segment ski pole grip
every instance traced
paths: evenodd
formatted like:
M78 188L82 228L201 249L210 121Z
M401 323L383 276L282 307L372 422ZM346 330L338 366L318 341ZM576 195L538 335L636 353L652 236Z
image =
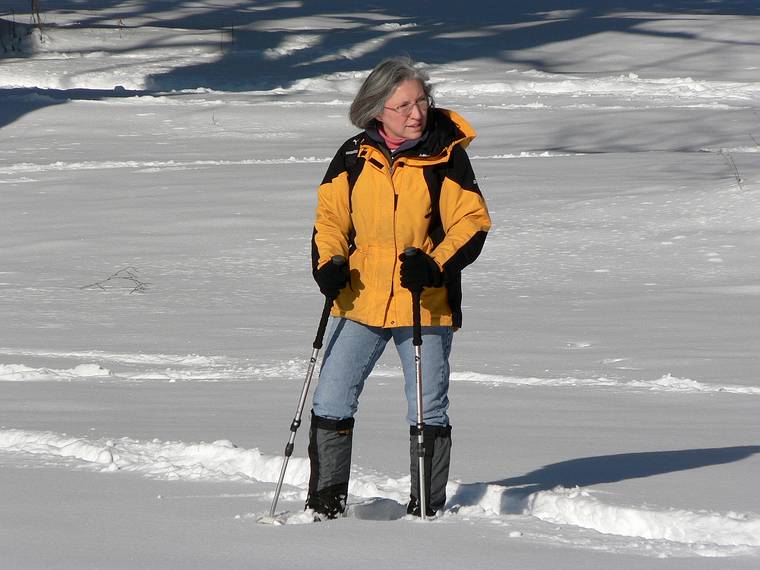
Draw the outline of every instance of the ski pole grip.
M313 348L317 350L321 349L323 344L323 340L325 333L327 324L332 306L333 300L326 296L321 317L315 339L313 343Z
M411 291L413 302L412 306L413 316L413 346L421 346L422 344L421 326L420 303L421 291ZM411 247L404 248L404 255L407 257L412 257L417 255L417 248Z
M422 344L421 326L420 303L420 292L416 291L412 291L413 305L413 346L421 346Z
M316 336L313 344L313 348L318 350L322 348L325 333L330 313L334 300L326 296ZM346 258L341 255L336 255L331 258L331 263L337 266L343 266L346 262Z

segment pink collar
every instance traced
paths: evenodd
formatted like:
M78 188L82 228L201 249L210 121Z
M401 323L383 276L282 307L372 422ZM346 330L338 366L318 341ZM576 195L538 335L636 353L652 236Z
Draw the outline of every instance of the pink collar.
M388 148L393 151L400 147L407 140L402 137L394 137L390 135L384 130L382 123L378 125L378 132L385 142Z

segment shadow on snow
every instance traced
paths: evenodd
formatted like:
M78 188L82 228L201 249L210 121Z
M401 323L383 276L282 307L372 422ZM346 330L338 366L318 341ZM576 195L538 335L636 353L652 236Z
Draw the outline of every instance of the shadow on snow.
M760 446L738 446L732 447L632 453L580 458L547 465L524 475L488 482L462 484L448 502L448 507L478 505L489 488L495 486L505 488L501 497L500 514L520 514L524 508L527 497L533 493L560 487L569 488L584 487L652 476L736 462L746 459L760 452Z
M657 2L649 0L588 1L564 0L506 3L501 0L456 1L422 0L412 3L405 0L359 1L350 3L334 0L290 3L277 0L206 5L201 9L195 0L158 0L130 3L109 0L90 3L91 10L77 10L79 28L125 28L146 26L220 31L207 41L222 43L220 59L173 70L150 77L148 93L204 87L224 91L268 90L292 86L297 81L331 73L364 71L372 68L381 58L404 53L433 65L483 58L549 72L560 71L551 62L525 50L596 34L615 32L647 37L690 39L689 33L645 29L645 23L660 20L663 14L678 14L686 18L707 15L760 15L760 8L755 0L728 0L710 3L694 0ZM49 97L26 97L23 104L7 106L0 117L0 127L33 109L74 99L146 94L126 91L88 93L84 90L60 90ZM295 50L275 51L296 33L311 36L307 45ZM72 2L49 0L42 6L46 12L71 13ZM27 1L8 1L0 16L27 11ZM149 44L120 49L118 45L100 51L122 54L156 47ZM729 40L716 40L715 50L736 43ZM14 90L4 90L0 95L4 99ZM635 17L619 15L623 12L635 13Z

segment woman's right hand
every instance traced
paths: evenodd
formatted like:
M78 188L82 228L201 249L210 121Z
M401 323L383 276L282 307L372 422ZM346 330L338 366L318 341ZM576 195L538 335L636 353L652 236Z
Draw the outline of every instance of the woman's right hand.
M345 287L349 280L349 268L347 263L336 264L334 261L329 261L317 270L315 277L317 283L322 294L331 299L337 298L341 290Z

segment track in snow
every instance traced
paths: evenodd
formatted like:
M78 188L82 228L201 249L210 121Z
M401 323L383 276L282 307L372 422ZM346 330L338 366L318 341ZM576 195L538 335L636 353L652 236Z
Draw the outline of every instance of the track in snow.
M0 381L59 381L88 380L141 382L146 381L252 381L270 378L297 379L303 377L308 365L306 358L275 362L254 362L221 356L147 354L125 354L96 351L70 352L0 348L0 356L20 356L80 361L76 365L65 368L36 367L18 363L0 363ZM495 387L536 387L613 389L630 392L673 392L687 394L724 394L760 396L760 388L726 383L705 383L668 374L656 379L620 380L606 377L582 378L569 377L555 378L520 377L463 371L451 373L451 381L479 383ZM402 377L401 368L379 367L372 374L378 377Z
M505 536L510 538L551 539L600 550L607 539L586 532L591 531L617 538L615 549L642 550L642 541L649 542L643 551L651 555L733 556L760 552L760 515L752 513L723 513L637 506L621 506L604 502L590 488L556 488L531 492L530 486L451 482L448 487L449 503L444 514L437 521L443 524L466 521L505 525ZM34 461L49 466L92 469L107 473L119 471L139 474L148 478L167 480L237 482L270 484L276 482L281 464L281 457L263 455L258 449L241 449L229 441L192 443L136 440L131 438L93 439L49 432L6 429L0 431L0 454L18 461ZM352 518L369 520L390 520L403 518L410 477L392 478L353 466L350 493ZM291 458L285 481L288 488L283 498L303 501L308 480L308 459ZM548 536L545 523L562 526ZM249 513L239 517L246 520L264 513ZM307 522L303 517L293 516L290 523ZM636 541L619 543L625 536Z

